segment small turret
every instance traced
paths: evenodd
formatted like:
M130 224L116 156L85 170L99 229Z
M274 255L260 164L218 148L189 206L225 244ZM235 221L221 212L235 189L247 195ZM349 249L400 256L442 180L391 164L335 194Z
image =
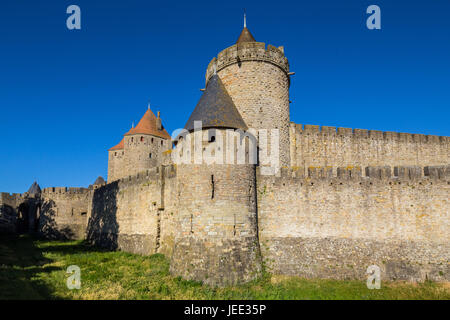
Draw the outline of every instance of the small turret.
M94 190L95 189L106 184L106 183L103 177L99 176L95 181L93 185L94 186Z
M162 131L163 130L162 123L160 116L160 111L157 112L156 127L158 131Z
M26 192L30 195L36 195L41 194L41 189L39 185L36 181L30 186L30 187L28 191Z
M256 41L251 33L247 27L244 27L236 43L237 44L248 42L256 42Z

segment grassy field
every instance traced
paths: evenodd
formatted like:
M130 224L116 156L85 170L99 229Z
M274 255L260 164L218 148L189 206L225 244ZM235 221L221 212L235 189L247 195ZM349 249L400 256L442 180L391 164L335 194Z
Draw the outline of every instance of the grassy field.
M227 288L212 288L193 281L186 281L170 275L168 259L162 255L143 256L118 252L109 252L98 250L81 241L60 242L36 240L28 236L12 237L0 236L0 299L450 299L450 291L448 285L432 283L417 284L395 283L382 283L381 290L368 290L363 281L308 280L294 277L275 277L267 274L261 279L249 284ZM80 290L69 290L66 286L66 270L69 265L78 265L81 269L81 278L82 284Z

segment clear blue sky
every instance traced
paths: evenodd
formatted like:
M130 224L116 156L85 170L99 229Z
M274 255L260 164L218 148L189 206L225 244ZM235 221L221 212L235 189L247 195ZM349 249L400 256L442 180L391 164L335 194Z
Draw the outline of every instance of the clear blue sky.
M242 28L242 10L247 7L248 26L257 41L284 46L292 71L296 72L291 85L291 121L298 123L441 135L450 135L450 1L446 0L296 1L103 1L99 0L43 1L2 1L0 8L0 95L1 123L0 192L25 192L35 179L42 187L61 186L89 186L99 175L107 177L107 149L118 143L123 135L144 113L150 98L154 112L160 109L164 124L170 133L175 129L183 126L200 97L206 66L217 53L235 42ZM82 14L82 30L70 32L66 27L66 7L72 4L80 5ZM372 3L381 7L382 30L366 29L366 8Z

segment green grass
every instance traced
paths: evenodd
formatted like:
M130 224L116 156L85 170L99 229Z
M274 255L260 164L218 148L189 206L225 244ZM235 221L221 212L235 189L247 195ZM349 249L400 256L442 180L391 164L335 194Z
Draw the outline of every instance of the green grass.
M381 290L368 290L364 281L307 280L295 277L283 277L266 274L260 280L244 285L225 288L213 288L194 281L186 281L169 274L169 263L166 257L160 254L149 256L143 256L119 252L107 252L92 247L81 241L68 241L70 242L36 240L28 236L12 237L0 236L0 299L309 299L450 299L450 291L448 285L428 282L423 284L393 283L383 282ZM78 265L81 269L81 290L69 290L66 286L66 270L69 265Z

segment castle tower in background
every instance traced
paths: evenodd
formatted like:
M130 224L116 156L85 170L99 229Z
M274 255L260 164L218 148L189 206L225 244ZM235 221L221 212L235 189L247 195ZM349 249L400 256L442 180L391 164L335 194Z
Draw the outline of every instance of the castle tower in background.
M267 143L260 140L260 146L267 147L269 152L271 147L270 129L279 129L279 158L281 167L290 165L289 127L290 123L289 108L289 94L290 80L289 63L284 54L284 48L270 45L266 48L265 43L257 42L246 26L244 21L244 27L236 43L232 46L220 52L209 64L206 73L206 85L216 71L225 86L234 103L248 127L255 130L267 129ZM260 150L260 158L264 154L264 150Z
M171 137L163 127L159 111L156 117L149 107L137 126L130 129L124 136L120 143L109 150L108 173L108 183L127 176L136 174L157 166L163 163L163 152L167 150L171 149Z

